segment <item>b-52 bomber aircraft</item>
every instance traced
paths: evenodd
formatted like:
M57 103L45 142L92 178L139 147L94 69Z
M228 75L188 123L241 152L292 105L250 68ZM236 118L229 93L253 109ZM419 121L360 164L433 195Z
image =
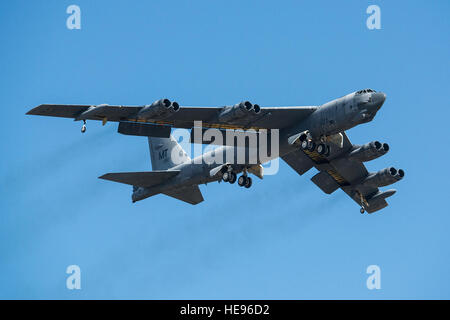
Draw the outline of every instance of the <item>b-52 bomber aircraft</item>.
M196 204L204 200L197 185L216 181L237 182L241 186L249 188L253 182L248 174L252 173L262 179L263 175L262 161L259 157L255 163L250 163L246 157L243 163L230 162L216 163L208 163L204 160L211 156L224 155L231 152L235 155L236 147L225 143L216 149L191 160L170 133L172 128L193 129L199 120L203 128L216 128L217 130L239 132L272 132L278 130L279 154L271 154L267 161L279 156L301 176L314 166L319 172L310 179L324 192L330 194L340 188L360 206L360 212L372 213L388 206L386 199L396 193L394 189L382 191L378 187L388 186L404 178L404 170L389 167L377 172L368 172L363 163L377 158L389 152L389 145L375 141L362 145L353 145L347 137L346 131L358 125L372 121L386 99L386 94L365 88L318 106L264 107L245 101L232 106L216 107L182 107L176 102L164 98L149 105L142 106L100 105L61 105L43 104L29 111L27 115L36 115L72 118L76 121L83 121L82 132L86 131L86 120L101 120L105 125L108 121L119 122L118 131L123 134L142 136L148 137L153 171L141 172L107 173L99 178L127 184L133 185L132 202L138 201L154 195L162 193L192 204ZM244 147L246 154L250 152L249 147ZM178 155L176 162L173 155ZM243 174L237 179L239 173Z

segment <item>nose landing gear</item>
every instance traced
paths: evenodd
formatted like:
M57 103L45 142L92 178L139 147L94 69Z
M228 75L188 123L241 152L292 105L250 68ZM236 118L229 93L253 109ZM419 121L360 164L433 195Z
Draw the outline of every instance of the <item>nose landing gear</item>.
M84 133L85 133L87 128L86 127L86 120L83 120L83 125L81 129L81 132Z

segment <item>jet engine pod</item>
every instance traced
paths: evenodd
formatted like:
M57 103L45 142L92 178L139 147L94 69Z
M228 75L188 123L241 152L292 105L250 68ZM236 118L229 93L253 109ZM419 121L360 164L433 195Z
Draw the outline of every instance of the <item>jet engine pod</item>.
M369 185L375 187L380 187L389 185L394 183L400 180L404 177L404 171L401 169L398 170L393 167L389 167L379 171L377 173L373 173L369 174L367 178L361 183L364 185Z
M138 116L139 119L160 119L165 118L178 111L181 108L177 102L172 102L168 99L161 99L156 101L150 105L145 106L139 111Z
M218 117L218 120L221 122L229 123L239 119L250 117L255 114L259 113L260 109L259 105L254 105L248 101L244 101L240 103L233 106L227 106L223 108Z
M253 109L253 104L248 101L244 101L234 106L235 107L236 107L240 109L245 111L249 111Z
M356 148L350 152L349 157L351 159L363 162L373 160L385 154L389 151L389 146L387 143L383 143L383 144L378 141L374 141L361 146Z
M177 112L180 108L179 104L176 102L172 102L171 106L174 112Z

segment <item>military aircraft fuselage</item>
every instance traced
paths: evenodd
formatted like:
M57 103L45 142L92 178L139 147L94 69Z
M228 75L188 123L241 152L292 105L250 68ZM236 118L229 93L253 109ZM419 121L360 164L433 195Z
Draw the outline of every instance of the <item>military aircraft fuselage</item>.
M371 121L384 102L386 97L385 93L375 91L370 89L365 89L339 98L326 103L320 106L307 118L301 122L285 130L285 134L289 136L302 131L308 130L314 139L318 139L323 136L327 136L336 134L354 127L357 125Z

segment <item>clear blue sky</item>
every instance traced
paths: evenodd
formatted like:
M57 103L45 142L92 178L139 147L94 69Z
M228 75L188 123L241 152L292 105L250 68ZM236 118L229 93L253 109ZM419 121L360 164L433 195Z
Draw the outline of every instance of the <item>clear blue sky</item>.
M0 173L0 298L47 298L72 299L87 298L211 299L388 298L450 298L448 181L449 137L449 1L116 1L53 1L0 2L0 86L2 111ZM80 134L80 123L65 119L25 116L26 111L40 103L145 105L165 96L185 105L218 106L248 99L263 106L316 105L366 87L387 92L387 100L373 122L349 131L353 143L363 143L377 139L392 145L389 154L367 165L373 171L392 165L406 169L406 178L395 186L399 192L389 200L389 207L372 215L360 215L358 206L340 190L328 197L310 181L314 170L301 177L282 162L279 174L255 182L250 190L217 183L201 187L206 201L195 207L161 195L134 204L130 202L131 187L96 179L106 172L151 170L146 138L119 135L115 124L89 123L87 134ZM82 290L68 291L65 286L67 265L78 264L82 272ZM81 6L81 30L66 29L66 7L72 3ZM366 29L366 7L372 3L381 6L381 30ZM372 264L381 266L381 291L366 289L366 267Z

